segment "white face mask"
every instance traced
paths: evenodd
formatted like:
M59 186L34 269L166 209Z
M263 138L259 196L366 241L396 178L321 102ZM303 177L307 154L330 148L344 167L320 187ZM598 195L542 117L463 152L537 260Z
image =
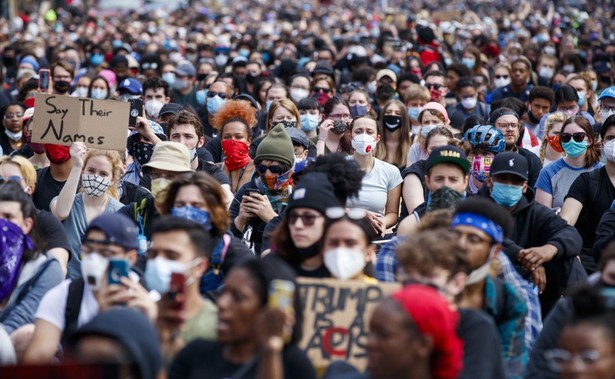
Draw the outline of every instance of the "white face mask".
M494 80L494 84L496 88L504 87L510 84L510 78L499 78L501 79L496 79Z
M338 247L324 253L324 264L333 276L341 280L347 280L353 278L361 272L365 266L365 259L364 254L360 250L343 247Z
M477 283L481 281L489 274L490 270L490 263L494 254L494 246L490 251L489 256L485 264L472 271L469 275L467 279L466 285L469 285Z
M614 139L605 143L603 147L603 151L605 156L608 161L615 162L615 139Z
M111 181L100 176L96 175L82 175L82 186L86 194L91 197L99 197L103 195L109 188L111 184Z
M99 88L93 88L91 91L91 97L94 99L105 99L107 96L107 91L103 89Z
M5 129L5 136L6 134L9 138L10 139L14 141L20 141L22 137L23 132L21 130L18 132L12 132L7 129Z
M290 88L290 96L292 100L296 103L299 103L299 101L309 96L309 91L304 89L298 88Z
M186 268L183 263L176 261L170 260L160 256L158 256L153 259L147 261L145 273L144 274L144 278L149 288L156 291L160 294L167 293L169 290L172 273L184 273L200 262L196 259ZM186 280L186 285L191 285L197 278L191 277Z
M362 155L366 155L372 152L375 148L377 143L375 137L365 134L361 134L356 136L352 140L352 146L358 154Z
M87 97L88 93L88 87L78 86L75 91L75 96L78 97Z
M190 154L191 160L192 162L197 156L197 150L198 149L194 148L190 150Z
M546 67L541 67L538 72L539 76L545 79L550 80L554 75L554 71L552 68Z
M607 118L614 114L615 114L615 112L613 112L609 110L600 110L600 114L601 120L603 123L605 122Z
M146 102L145 103L145 110L148 116L152 118L157 118L161 109L164 105L165 104L161 101L154 99L153 99Z
M84 280L92 289L97 290L100 288L101 283L103 276L107 270L108 264L108 259L101 255L95 252L85 254L81 262L81 273Z
M462 107L465 109L472 109L475 107L476 107L477 102L477 98L472 97L468 97L466 98L462 98L460 102Z

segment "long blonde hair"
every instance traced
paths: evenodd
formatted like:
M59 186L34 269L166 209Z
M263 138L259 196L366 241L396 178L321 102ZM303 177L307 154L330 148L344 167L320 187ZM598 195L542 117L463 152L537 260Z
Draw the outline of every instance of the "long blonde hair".
M557 123L562 123L566 121L567 117L563 112L555 112L549 115L545 121L544 132L542 138L540 152L539 157L542 163L544 164L545 153L548 142L548 135L549 133Z
M118 186L118 184L123 174L123 163L121 155L117 151L107 150L89 149L85 159L83 167L85 168L90 158L101 156L108 159L112 166L112 177L113 177L111 185L108 190L109 195L114 199L119 200L120 196Z

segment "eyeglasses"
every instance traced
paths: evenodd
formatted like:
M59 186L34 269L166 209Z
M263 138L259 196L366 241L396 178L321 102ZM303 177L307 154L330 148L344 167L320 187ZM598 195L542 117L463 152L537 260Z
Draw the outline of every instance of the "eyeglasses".
M600 105L600 109L601 111L610 112L615 112L615 107L611 107L604 105Z
M557 348L546 351L544 354L547 363L552 370L558 372L562 370L562 366L572 361L573 359L580 360L581 364L585 367L591 366L597 363L601 357L599 351L586 349L581 351L577 354L573 354L566 350Z
M349 114L332 114L327 117L333 120L337 120L350 119L351 117L351 115Z
M509 77L509 75L495 75L495 79L508 79Z
M23 113L7 113L4 115L4 119L15 119L13 118L21 119L23 117Z
M331 90L329 88L321 87L315 87L313 88L314 92L318 93L322 91L323 93L328 94Z
M573 134L567 133L562 133L560 134L560 138L561 142L566 143L570 142L571 139L575 139L573 140L578 143L583 142L586 137L588 136L586 133L582 132L578 132Z
M314 225L316 219L324 216L320 215L314 214L302 214L292 213L292 212L288 214L288 224L291 225L295 225L298 219L302 219L301 220L304 226L310 226Z
M20 176L16 176L10 176L6 178L1 176L0 177L0 184L2 184L9 181L14 181L20 183L21 183L22 178Z
M218 96L222 99L226 99L227 98L227 94L222 92L214 92L208 91L207 93L207 97L212 98L216 96Z
M518 123L503 123L501 124L496 124L497 129L498 128L505 129L516 129L520 126L519 125Z
M327 208L325 212L326 217L331 220L335 220L343 218L345 216L353 220L361 220L367 217L367 212L365 209L357 208L353 208L347 209L340 207L333 207L331 208Z
M271 165L269 166L261 164L259 164L255 166L256 171L260 174L265 174L268 169L272 174L278 174L276 175L282 174L288 171L287 167L280 165Z
M431 89L439 90L442 86L442 85L435 83L426 83L425 86L426 88Z

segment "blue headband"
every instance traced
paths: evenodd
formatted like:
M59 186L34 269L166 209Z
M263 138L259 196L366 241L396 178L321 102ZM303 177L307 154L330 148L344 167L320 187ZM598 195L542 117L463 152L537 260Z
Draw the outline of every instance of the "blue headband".
M473 213L460 213L455 215L451 224L452 227L455 227L459 225L470 226L479 229L484 232L492 238L496 243L501 244L504 239L504 233L502 227L498 225L491 220L481 215Z

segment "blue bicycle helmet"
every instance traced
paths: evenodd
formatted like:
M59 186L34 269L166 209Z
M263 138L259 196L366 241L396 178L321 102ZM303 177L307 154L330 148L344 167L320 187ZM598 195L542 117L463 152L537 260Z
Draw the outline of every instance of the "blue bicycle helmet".
M493 126L489 125L476 125L465 132L463 140L469 142L473 149L478 149L495 153L498 153L505 150L506 142L502 133Z

